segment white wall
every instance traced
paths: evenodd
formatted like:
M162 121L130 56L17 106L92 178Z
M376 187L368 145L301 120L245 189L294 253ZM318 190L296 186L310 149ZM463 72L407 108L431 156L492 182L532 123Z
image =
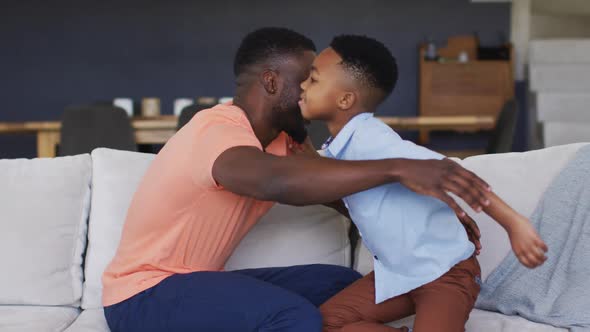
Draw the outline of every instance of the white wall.
M531 0L514 0L512 4L511 21L511 39L514 49L515 59L514 63L515 67L515 80L521 81L526 79L526 66L528 63L528 44L531 38L531 34L530 30L531 24Z

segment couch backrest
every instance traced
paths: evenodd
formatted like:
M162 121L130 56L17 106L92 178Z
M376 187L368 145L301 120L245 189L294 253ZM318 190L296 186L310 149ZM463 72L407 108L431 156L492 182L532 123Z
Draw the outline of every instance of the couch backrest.
M2 265L0 276L0 305L78 306L82 295L82 257L86 242L86 230L90 200L91 161L89 154L80 156L48 159L23 160L0 160L0 261Z
M490 184L495 192L516 210L525 216L530 217L542 195L553 179L573 156L579 148L586 145L582 143L567 145L522 153L513 153L486 155L471 157L458 162L465 167L473 171ZM463 201L458 200L460 204L477 222L482 234L482 243L483 249L479 259L482 270L482 278L485 280L511 250L507 234L497 223L483 213L476 214ZM356 251L355 268L365 274L372 270L372 256L364 246L359 246Z
M319 206L300 208L282 205L276 205L254 228L241 243L227 263L226 269L231 270L236 269L271 266L283 266L310 263L324 263L350 266L350 249L348 237L349 222L330 209ZM86 258L84 292L82 304L83 309L100 308L102 290L101 277L104 270L116 252L128 206L139 182L155 155L104 149L97 149L92 152L93 173L92 184L93 188L92 207L89 223L89 242Z
M225 266L227 270L233 270L249 268L298 265L315 263L320 264L330 264L351 267L351 256L350 241L348 235L350 222L335 211L327 207L319 206L296 207L276 204L260 221L255 227L242 241Z

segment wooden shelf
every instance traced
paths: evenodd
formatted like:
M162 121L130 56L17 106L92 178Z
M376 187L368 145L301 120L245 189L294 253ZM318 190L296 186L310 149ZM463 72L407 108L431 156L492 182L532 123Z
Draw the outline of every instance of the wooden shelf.
M424 58L425 46L420 47L419 52L420 79L419 88L419 113L420 117L439 116L490 116L496 118L506 101L514 98L514 89L513 66L512 60L507 61L499 60L475 60L477 56L477 41L472 36L449 38L447 47L438 49L439 55L446 58L457 58L461 52L467 52L469 59L467 63L429 61ZM421 131L420 139L422 144L428 143L429 130L425 129Z

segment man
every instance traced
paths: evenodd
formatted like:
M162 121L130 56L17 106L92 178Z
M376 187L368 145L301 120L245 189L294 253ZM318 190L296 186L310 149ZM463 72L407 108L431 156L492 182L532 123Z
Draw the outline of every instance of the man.
M481 179L449 160L392 160L350 162L288 155L291 138L300 143L307 136L298 104L301 92L300 85L307 77L315 54L315 45L304 36L286 29L264 28L247 35L236 53L234 66L237 88L233 104L220 105L200 112L167 143L147 171L131 203L117 253L103 275L105 315L111 331L321 331L322 323L317 306L360 277L356 272L343 267L316 265L223 272L224 264L243 237L275 202L297 205L322 204L339 201L341 197L386 183L399 182L417 192L440 198L460 213L460 209L446 192L454 192L478 210L485 204L484 194L489 188Z

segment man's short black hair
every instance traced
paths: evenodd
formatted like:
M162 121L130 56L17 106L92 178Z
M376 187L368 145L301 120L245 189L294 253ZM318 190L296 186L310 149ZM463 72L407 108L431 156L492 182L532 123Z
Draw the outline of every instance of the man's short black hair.
M236 77L243 73L248 66L261 63L275 57L300 53L307 50L316 51L314 43L308 38L290 29L273 27L266 27L254 31L248 34L243 40L237 51L234 62L234 73Z
M384 44L370 37L355 35L342 35L334 38L330 45L333 50L339 54L342 59L342 66L361 84L365 86L381 90L384 94L383 99L393 92L398 76L398 70L395 58Z

